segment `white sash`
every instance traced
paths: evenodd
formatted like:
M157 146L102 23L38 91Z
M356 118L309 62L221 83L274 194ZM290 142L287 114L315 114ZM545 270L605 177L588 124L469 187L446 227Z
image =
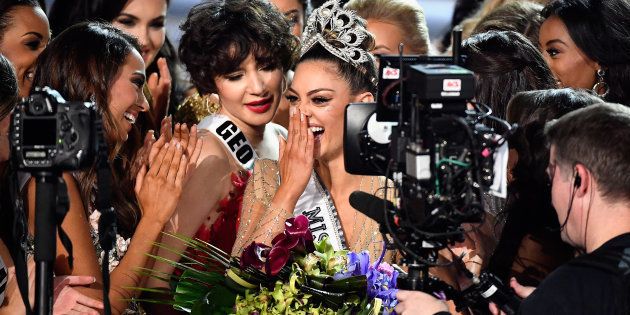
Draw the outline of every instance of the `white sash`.
M219 114L214 114L204 118L198 125L198 129L204 129L210 131L226 147L233 157L244 169L253 170L255 160L259 158L268 159L276 161L279 159L279 145L276 137L281 136L285 139L287 138L287 131L281 126L274 123L268 123L265 128L263 137L264 145L258 147L258 153L253 147L246 138L243 133L227 116Z
M205 117L198 125L198 128L207 130L214 134L228 150L234 158L244 169L251 170L254 168L254 163L258 156L253 148L249 143L242 131L224 115L213 115Z
M347 249L347 245L336 209L328 191L324 188L315 172L313 172L304 192L300 197L294 210L294 215L303 214L309 218L311 230L316 240L321 240L324 236L328 236L330 242L335 250ZM259 157L240 129L224 115L215 114L205 118L198 124L198 128L207 130L214 134L244 169L252 170L255 160ZM286 140L286 131L280 126L270 123L265 130L265 133L269 132L271 136L283 135ZM279 148L275 147L260 153L260 158L267 158L277 161ZM277 144L277 140L269 143ZM266 133L263 137L269 137Z
M329 193L321 183L316 173L313 171L309 182L304 192L300 197L297 203L294 211L294 215L303 214L309 218L309 226L316 241L320 241L323 237L327 236L335 251L339 250L348 249L347 243L343 233L337 211L331 198Z

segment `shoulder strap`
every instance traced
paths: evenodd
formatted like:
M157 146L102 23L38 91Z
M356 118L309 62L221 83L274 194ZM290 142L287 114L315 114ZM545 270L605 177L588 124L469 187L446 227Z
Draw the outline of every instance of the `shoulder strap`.
M16 244L14 253L12 253L15 269L16 278L21 297L25 307L25 314L31 315L33 312L29 299L28 273L27 264L26 253L28 229L28 225L26 215L26 210L23 203L20 184L16 181L11 183L9 189L9 193L13 201L13 209L6 209L14 212L13 220L12 224L13 228L13 240ZM13 172L15 169L10 161L10 167Z
M238 127L238 126L228 119L228 117L221 115L212 115L207 117L199 123L198 127L210 131L228 150L236 161L245 169L252 170L257 156L255 151L248 141L243 133Z

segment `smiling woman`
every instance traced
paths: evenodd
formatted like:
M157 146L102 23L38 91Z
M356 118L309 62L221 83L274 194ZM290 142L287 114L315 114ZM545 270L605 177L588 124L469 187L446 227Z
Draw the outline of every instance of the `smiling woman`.
M591 0L556 0L549 3L543 10L542 15L546 18L540 29L539 42L544 57L560 84L565 87L591 89L607 101L630 105L630 42L626 39L630 38L630 2L623 0L609 0L605 1Z
M143 277L135 273L136 268L148 268L152 263L147 256L165 224L169 220L181 193L183 178L186 173L187 158L180 143L174 140L169 143L160 142L162 138L156 142L164 144L153 156L149 169L143 165L137 176L134 196L129 198L121 187L121 178L131 171L121 162L130 158L120 148L140 112L146 111L149 107L142 89L146 79L144 63L140 54L140 47L133 37L109 25L98 23L79 23L62 32L44 51L38 60L34 86L48 86L59 91L68 101L94 101L103 118L106 139L109 145L110 167L113 178L111 203L117 214L118 235L116 236L117 246L110 266L111 290L109 295L115 315L122 313L138 292L127 288L142 286ZM70 205L84 208L82 225L91 235L98 252L102 252L98 244L98 220L100 213L94 203L98 189L96 181L96 164L65 179L69 187ZM86 248L77 249L77 257L93 263L93 275L100 279L97 261L93 246L90 250ZM90 237L72 238L73 242L90 242ZM101 290L92 293L97 297L102 294ZM194 134L190 141L197 143Z
M352 11L340 8L338 2L333 0L325 3L310 16L302 41L301 57L296 67L294 79L285 95L292 108L288 141L282 141L282 158L278 161L261 159L257 162L244 196L241 223L233 253L238 255L253 242L271 244L272 236L284 228L285 219L301 214L308 217L311 231L317 241L327 237L335 250L347 249L358 252L368 249L372 258L377 259L384 249L381 235L378 231L378 224L352 207L349 202L349 195L354 191L358 190L383 197L382 188L387 183L384 177L359 176L347 173L344 166L344 156L342 139L345 107L350 102L373 102L376 88L376 72L375 61L369 51L375 45L372 36L365 28L365 21ZM394 257L393 252L387 251L385 259L391 261ZM346 32L358 35L355 37L341 37ZM346 53L352 46L354 54Z
M286 137L286 129L271 123L286 85L284 73L292 67L298 49L298 39L290 33L289 21L267 0L210 0L193 7L181 28L184 32L180 44L180 56L200 94L206 95L215 93L219 97L220 108L218 112L203 119L200 123L203 145L199 164L191 178L171 224L165 230L189 237L195 235L227 252L231 252L236 236L243 191L256 157L260 157L277 160L279 156L279 137ZM166 238L162 240L168 250L159 250L158 256L178 260L178 252L185 250L185 244L173 238ZM174 269L166 264L156 264L155 268L158 272L171 273ZM159 279L150 279L148 287L169 286Z
M15 69L18 81L18 89L20 97L26 97L30 89L33 75L35 71L34 64L38 56L48 43L50 36L48 21L44 12L39 6L38 2L34 0L16 0L12 1L2 1L0 4L0 51L13 65Z
M52 5L49 14L52 31L55 37L70 26L80 22L89 21L98 21L111 23L119 29L135 37L141 46L140 52L146 66L148 79L145 92L151 104L151 110L147 118L147 122L143 119L140 123L140 129L144 132L157 126L169 109L169 105L176 106L183 98L183 92L178 89L186 85L179 77L176 71L178 62L175 50L166 37L165 23L167 10L169 4L169 0L55 0Z

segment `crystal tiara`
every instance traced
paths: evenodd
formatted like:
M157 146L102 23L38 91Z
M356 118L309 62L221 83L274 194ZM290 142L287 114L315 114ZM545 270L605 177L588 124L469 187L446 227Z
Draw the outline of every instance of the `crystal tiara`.
M314 46L318 43L333 55L357 67L363 63L374 59L368 52L361 48L361 44L369 34L365 28L356 22L364 20L353 11L341 8L337 0L329 0L311 14L307 20L307 24L302 36L302 40L301 57L305 54Z

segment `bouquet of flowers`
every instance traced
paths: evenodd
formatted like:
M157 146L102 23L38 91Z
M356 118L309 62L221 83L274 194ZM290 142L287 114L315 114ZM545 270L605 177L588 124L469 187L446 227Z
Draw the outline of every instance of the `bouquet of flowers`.
M197 240L171 235L185 241L194 251L194 255L182 254L183 262L175 262L159 257L154 258L171 264L184 271L174 281L175 291L173 301L169 302L177 309L194 314L356 314L391 314L396 303L396 283L398 272L383 261L384 251L379 260L371 264L368 252L355 253L344 250L335 251L326 238L316 243L309 228L308 218L302 215L286 220L284 232L276 236L270 246L253 242L246 248L240 258L232 257L210 244ZM146 271L153 277L161 277ZM160 275L166 280L166 275Z

